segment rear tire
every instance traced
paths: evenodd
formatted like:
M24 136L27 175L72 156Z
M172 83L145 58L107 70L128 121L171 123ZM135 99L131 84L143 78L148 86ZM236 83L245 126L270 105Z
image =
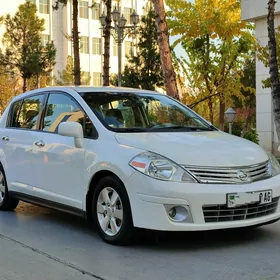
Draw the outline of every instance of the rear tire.
M1 164L0 165L0 211L10 211L14 210L17 206L19 202L19 200L14 199L10 197L8 192L7 183L4 170Z
M133 241L134 235L135 230L134 229L129 199L126 191L124 186L118 179L113 176L108 176L103 178L98 182L94 192L92 204L92 211L94 222L99 234L104 241L110 244L115 245L125 245L129 244Z

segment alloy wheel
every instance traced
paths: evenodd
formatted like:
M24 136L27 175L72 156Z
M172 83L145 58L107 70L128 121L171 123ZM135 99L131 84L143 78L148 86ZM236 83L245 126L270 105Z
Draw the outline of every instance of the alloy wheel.
M0 203L2 203L5 197L5 193L6 189L5 185L5 181L3 173L0 171Z
M119 195L113 188L109 187L103 188L98 197L97 202L96 208L97 212L98 222L103 232L110 236L114 236L118 234L122 226L123 222L123 204Z

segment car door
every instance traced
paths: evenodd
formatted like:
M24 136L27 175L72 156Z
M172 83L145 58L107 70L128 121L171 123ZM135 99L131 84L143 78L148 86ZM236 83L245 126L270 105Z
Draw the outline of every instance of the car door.
M34 181L33 179L35 175L33 172L34 160L33 151L32 153L33 144L38 141L38 135L37 131L39 127L39 119L42 109L45 96L43 92L42 94L37 94L15 101L11 106L8 120L5 129L1 130L2 136L1 134L2 147L6 161L6 166L5 171L10 191L18 192L33 195Z
M38 187L37 196L65 205L80 209L82 209L82 205L84 200L85 159L85 148L76 148L74 144L74 138L65 136L58 135L58 127L61 122L76 121L84 125L86 118L85 114L75 99L70 95L60 92L50 92L47 100L45 109L42 118L39 145L34 145L33 148L34 157L36 157L36 165L34 169L36 183L34 184Z

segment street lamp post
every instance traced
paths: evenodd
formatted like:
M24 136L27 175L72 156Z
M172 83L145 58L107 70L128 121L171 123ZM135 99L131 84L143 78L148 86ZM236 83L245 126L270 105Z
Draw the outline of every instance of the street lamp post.
M114 11L112 13L113 20L114 24L114 26L110 27L113 31L111 34L113 37L118 46L118 86L121 86L122 80L121 74L122 68L121 70L122 62L122 44L126 36L132 34L136 35L136 27L139 22L139 16L135 11L135 9L133 12L130 16L130 21L131 21L133 25L126 25L127 20L126 19L123 15L121 16L120 10L115 7ZM103 31L104 30L106 23L106 16L103 11L101 17L100 15L100 20L102 27Z
M232 126L233 120L234 120L236 116L236 112L231 108L228 108L226 112L225 113L225 119L226 121L229 125L229 134L232 134Z

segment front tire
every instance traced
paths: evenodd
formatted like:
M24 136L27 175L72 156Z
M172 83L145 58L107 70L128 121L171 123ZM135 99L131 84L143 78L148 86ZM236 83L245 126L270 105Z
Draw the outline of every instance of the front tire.
M94 192L92 204L92 211L95 224L99 234L104 241L110 244L117 245L125 245L131 243L134 235L134 230L129 199L125 189L122 183L116 178L112 176L108 176L103 178L98 182Z
M7 183L3 167L0 164L0 211L10 211L14 210L17 206L19 202L19 201L10 197L8 192Z

